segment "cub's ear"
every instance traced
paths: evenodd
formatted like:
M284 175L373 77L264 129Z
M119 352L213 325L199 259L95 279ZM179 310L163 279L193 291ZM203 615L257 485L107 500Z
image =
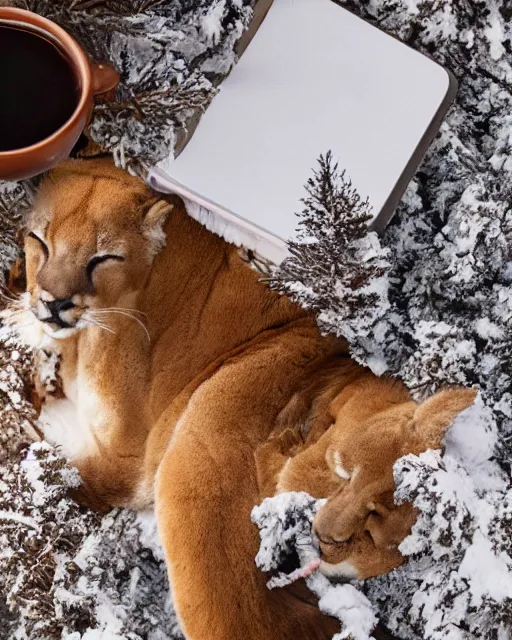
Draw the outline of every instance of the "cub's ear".
M422 451L430 448L435 449L442 448L445 435L456 416L473 404L477 394L476 389L456 388L451 388L439 392L418 406L414 414L411 426L415 439L419 441Z
M160 199L155 201L153 200L144 208L143 215L143 229L148 231L156 227L161 227L164 223L168 215L173 209L174 205L164 200Z

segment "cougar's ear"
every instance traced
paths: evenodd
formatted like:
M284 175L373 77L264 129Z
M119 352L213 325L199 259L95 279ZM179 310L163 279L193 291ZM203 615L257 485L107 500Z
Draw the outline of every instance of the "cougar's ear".
M144 206L142 213L143 217L142 222L142 234L149 240L151 253L155 255L166 245L166 236L163 227L167 217L174 207L174 205L162 199L152 200Z
M422 451L430 448L437 449L442 448L446 432L457 415L473 404L477 394L476 389L456 388L451 388L439 392L418 406L414 414L411 426L415 439L419 441Z
M174 205L162 199L152 200L143 208L143 225L145 230L150 230L156 227L161 227L167 219L167 217L174 207Z

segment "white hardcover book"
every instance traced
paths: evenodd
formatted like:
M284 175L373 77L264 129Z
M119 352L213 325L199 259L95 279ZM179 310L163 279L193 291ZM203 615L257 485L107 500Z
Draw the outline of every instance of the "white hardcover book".
M386 224L455 95L456 83L451 74L435 62L350 13L332 0L274 0L270 10L244 53L203 116L192 138L177 158L168 157L151 170L149 180L155 189L179 194L202 207L190 207L190 213L219 233L231 228L226 238L244 245L278 264L286 255L286 241L295 236L305 181L311 176L318 157L330 150L363 199L368 197L374 212L372 227L379 230Z

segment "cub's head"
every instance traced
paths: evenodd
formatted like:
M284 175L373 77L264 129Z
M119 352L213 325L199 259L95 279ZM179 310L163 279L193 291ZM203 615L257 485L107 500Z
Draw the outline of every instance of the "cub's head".
M446 431L457 414L472 404L476 391L467 389L446 389L419 405L411 401L398 403L361 422L351 420L341 408L330 431L329 445L325 457L330 477L330 492L327 503L317 513L313 527L320 546L322 558L321 570L328 576L363 579L385 573L403 563L404 559L397 548L410 532L416 516L412 504L395 505L393 499L394 490L393 465L401 457L407 454L418 454L430 448L441 448Z
M93 323L101 323L102 311L113 307L130 307L136 294L143 286L148 275L155 255L166 241L162 226L173 205L154 197L154 193L140 180L115 167L108 160L90 160L86 161L68 161L49 173L42 184L27 222L25 242L27 289L24 302L26 307L41 324L46 333L55 338L63 338Z

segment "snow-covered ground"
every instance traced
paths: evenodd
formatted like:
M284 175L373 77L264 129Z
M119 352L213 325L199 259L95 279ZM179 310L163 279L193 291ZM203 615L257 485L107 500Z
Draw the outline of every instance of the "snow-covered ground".
M298 262L289 269L282 286L307 303L316 299L323 328L350 335L354 356L382 371L398 374L419 398L446 384L476 385L482 391L477 405L458 419L449 435L445 456L432 452L403 459L396 466L397 499L413 500L421 513L412 535L402 545L410 563L390 574L325 597L323 606L357 627L360 637L374 614L403 640L478 638L508 640L512 626L512 489L510 460L512 452L512 182L511 178L512 72L511 10L509 0L346 0L347 7L449 67L460 81L457 99L381 241L392 269L374 292L371 310L352 295L354 315L340 314L344 299L335 268L331 280L314 276L329 262L329 252L297 253ZM0 638L146 639L157 640L179 637L169 600L164 565L150 533L150 521L121 511L102 518L79 509L65 497L65 485L74 477L54 451L39 446L29 454L19 450L33 422L27 379L31 356L4 338L0 346ZM96 141L113 151L119 163L150 164L167 152L189 115L206 104L213 91L213 77L225 71L233 59L233 46L249 13L243 0L169 0L137 13L144 3L133 0L99 3L95 10L66 9L60 1L29 0L28 6L54 17L73 31L97 58L116 58L124 74L120 97L127 101L121 112L108 104L97 108L91 128ZM15 237L27 199L26 185L0 184L0 265L7 266L16 255ZM143 116L128 98L140 94ZM164 81L164 93L153 92ZM172 80L183 81L173 92Z

